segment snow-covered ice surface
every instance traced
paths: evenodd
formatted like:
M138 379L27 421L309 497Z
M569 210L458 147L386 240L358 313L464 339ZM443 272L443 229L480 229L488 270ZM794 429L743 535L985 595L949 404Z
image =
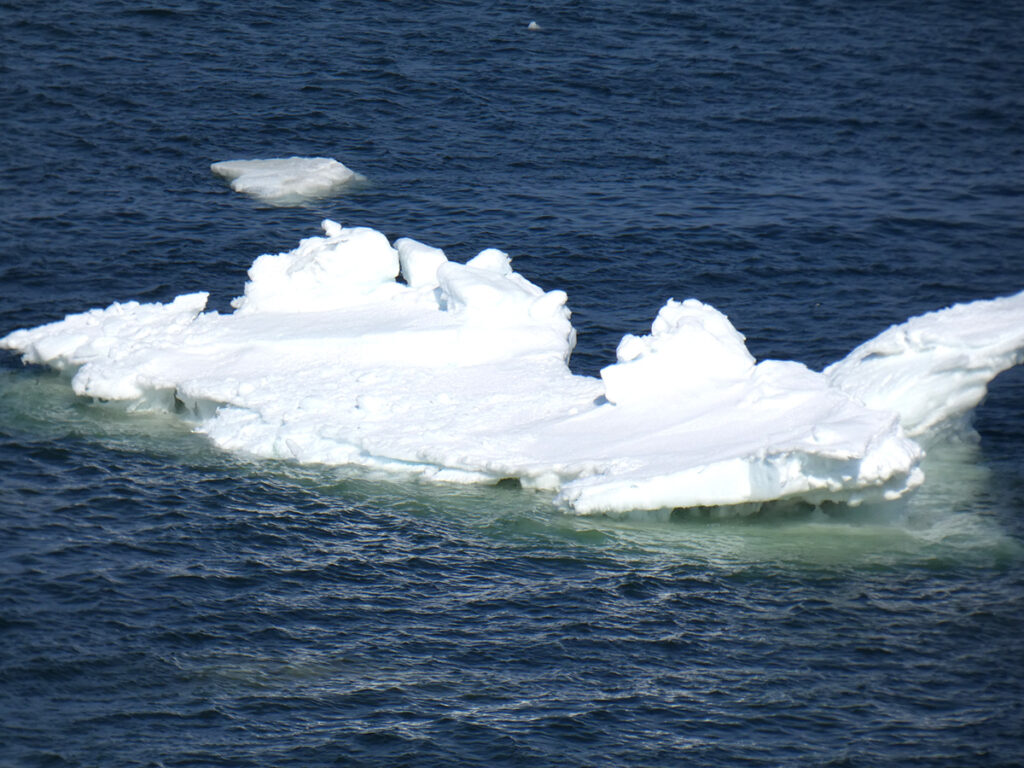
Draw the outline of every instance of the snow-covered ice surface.
M247 194L268 204L281 206L298 205L307 201L332 195L342 188L355 182L365 180L364 176L353 171L335 159L319 157L293 157L270 159L233 160L214 163L210 166L212 172L228 181L233 191Z
M0 346L22 353L24 360L69 371L77 395L130 402L131 407L176 409L226 450L309 463L348 464L402 471L445 482L488 482L517 477L524 486L552 490L563 507L582 513L702 506L750 507L754 503L787 498L854 503L898 497L923 482L921 444L962 421L985 395L987 382L1024 357L1024 294L955 306L896 325L819 374L796 362L755 361L726 315L696 300L666 302L645 337L625 336L600 378L572 375L567 364L575 339L564 291L544 291L513 270L507 254L490 248L464 264L449 262L442 251L406 238L393 243L369 228L344 228L328 219L324 236L304 239L293 252L258 257L231 315L205 311L206 293L184 295L167 304L118 303L0 338Z
M833 383L871 407L897 411L906 434L925 439L934 439L950 428L958 429L962 421L986 396L988 383L999 373L1024 362L1021 338L1024 333L1024 293L1006 299L962 304L914 318L893 327L858 347L845 358L827 367L824 372Z

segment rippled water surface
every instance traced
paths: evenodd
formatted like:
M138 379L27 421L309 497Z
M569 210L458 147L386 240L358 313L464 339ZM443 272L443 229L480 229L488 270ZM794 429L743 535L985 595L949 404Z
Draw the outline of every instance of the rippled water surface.
M749 519L721 519L711 511L587 519L562 515L546 496L516 489L432 486L347 471L250 461L218 452L174 418L74 399L61 376L0 356L0 766L637 765L1015 766L1024 762L1024 382L1021 369L1002 375L975 419L980 441L935 447L927 460L928 483L910 500L875 509L772 507ZM664 299L694 296L720 307L747 336L753 354L825 365L884 328L917 312L1024 289L1024 3L556 2L544 4L363 2L142 4L72 1L53 5L0 1L0 334L126 298L165 301L180 293L210 289L212 305L226 310L255 255L289 249L327 217L442 246L456 260L499 246L534 283L567 290L580 338L573 368L589 374L611 361L622 333L644 331ZM294 208L271 208L232 192L208 170L217 160L296 155L332 155L370 179L352 193Z

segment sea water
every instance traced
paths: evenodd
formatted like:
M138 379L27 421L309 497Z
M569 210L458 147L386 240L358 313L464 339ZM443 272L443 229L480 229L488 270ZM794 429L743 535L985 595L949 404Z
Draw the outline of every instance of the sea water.
M1022 759L1024 540L1024 375L1003 373L975 417L979 436L930 450L924 487L896 504L867 507L779 505L738 521L704 510L579 519L559 513L543 492L424 484L373 472L252 460L218 451L172 416L74 398L60 374L26 368L11 354L0 359L0 765L892 765L1017 765ZM757 358L797 359L819 370L896 321L953 303L1021 290L1024 51L1020 4L975 5L622 3L533 5L372 3L135 5L109 3L3 4L0 333L122 300L163 301L200 289L225 313L258 254L289 250L325 217L431 243L462 262L487 245L504 249L534 282L566 290L579 337L572 368L591 375L609 362L623 333L643 334L665 299L696 297L728 314ZM333 156L368 179L355 190L294 207L271 206L233 192L208 169L217 160Z

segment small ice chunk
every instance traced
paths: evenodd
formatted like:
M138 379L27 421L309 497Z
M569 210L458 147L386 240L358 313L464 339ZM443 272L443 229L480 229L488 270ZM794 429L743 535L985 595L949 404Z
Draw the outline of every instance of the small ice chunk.
M260 256L249 269L243 296L235 299L231 304L241 313L266 312L309 312L331 310L357 303L376 291L396 288L395 279L399 272L399 255L381 232L365 227L343 228L337 222L326 220L322 223L326 236L302 239L297 249L286 253Z
M482 251L467 262L467 266L496 273L504 276L511 275L513 271L511 265L511 261L508 255L504 252L494 248L489 248Z
M399 238L394 244L399 256L401 274L407 285L412 288L436 288L438 284L437 272L440 266L448 260L443 250L422 243L410 238Z
M449 312L489 322L508 324L518 324L528 317L530 310L536 299L544 295L543 291L508 268L508 272L503 271L496 255L502 256L507 266L507 258L500 251L491 251L485 260L479 261L480 255L465 264L449 263L442 264L437 272L443 299Z
M273 159L234 160L214 163L210 166L212 172L229 181L232 190L247 194L264 202L279 206L298 205L310 200L328 196L345 186L365 178L334 159L321 157L292 157Z
M684 394L689 397L694 390L719 388L724 382L748 377L756 362L745 346L745 339L721 312L694 299L681 302L670 299L658 313L648 337L624 336L617 349L617 363L600 370L605 386L605 397L612 403L650 400Z

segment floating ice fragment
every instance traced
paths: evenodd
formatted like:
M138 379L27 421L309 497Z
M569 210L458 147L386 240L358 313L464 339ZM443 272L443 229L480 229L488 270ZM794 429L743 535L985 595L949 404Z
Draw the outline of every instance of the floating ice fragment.
M279 206L296 205L318 198L329 196L345 186L365 178L334 159L319 157L292 157L273 159L234 160L213 163L210 167L213 172L229 181L233 191L247 194L264 202Z
M491 482L517 477L524 487L550 489L565 507L581 513L731 504L741 511L780 497L858 502L897 497L920 484L922 448L909 434L924 439L978 404L991 377L1024 358L1024 294L953 307L895 326L819 374L796 362L753 360L741 335L721 312L696 300L666 302L645 337L626 336L600 378L572 375L566 364L575 339L564 291L544 291L513 270L508 254L489 248L465 264L450 262L440 250L405 238L391 245L381 232L323 221L324 235L305 239L291 252L257 258L233 314L204 313L206 294L187 294L168 304L120 303L0 338L0 346L20 352L26 361L73 370L72 387L79 394L155 407L185 403L196 429L226 450L303 462L358 465L404 472L443 482Z

